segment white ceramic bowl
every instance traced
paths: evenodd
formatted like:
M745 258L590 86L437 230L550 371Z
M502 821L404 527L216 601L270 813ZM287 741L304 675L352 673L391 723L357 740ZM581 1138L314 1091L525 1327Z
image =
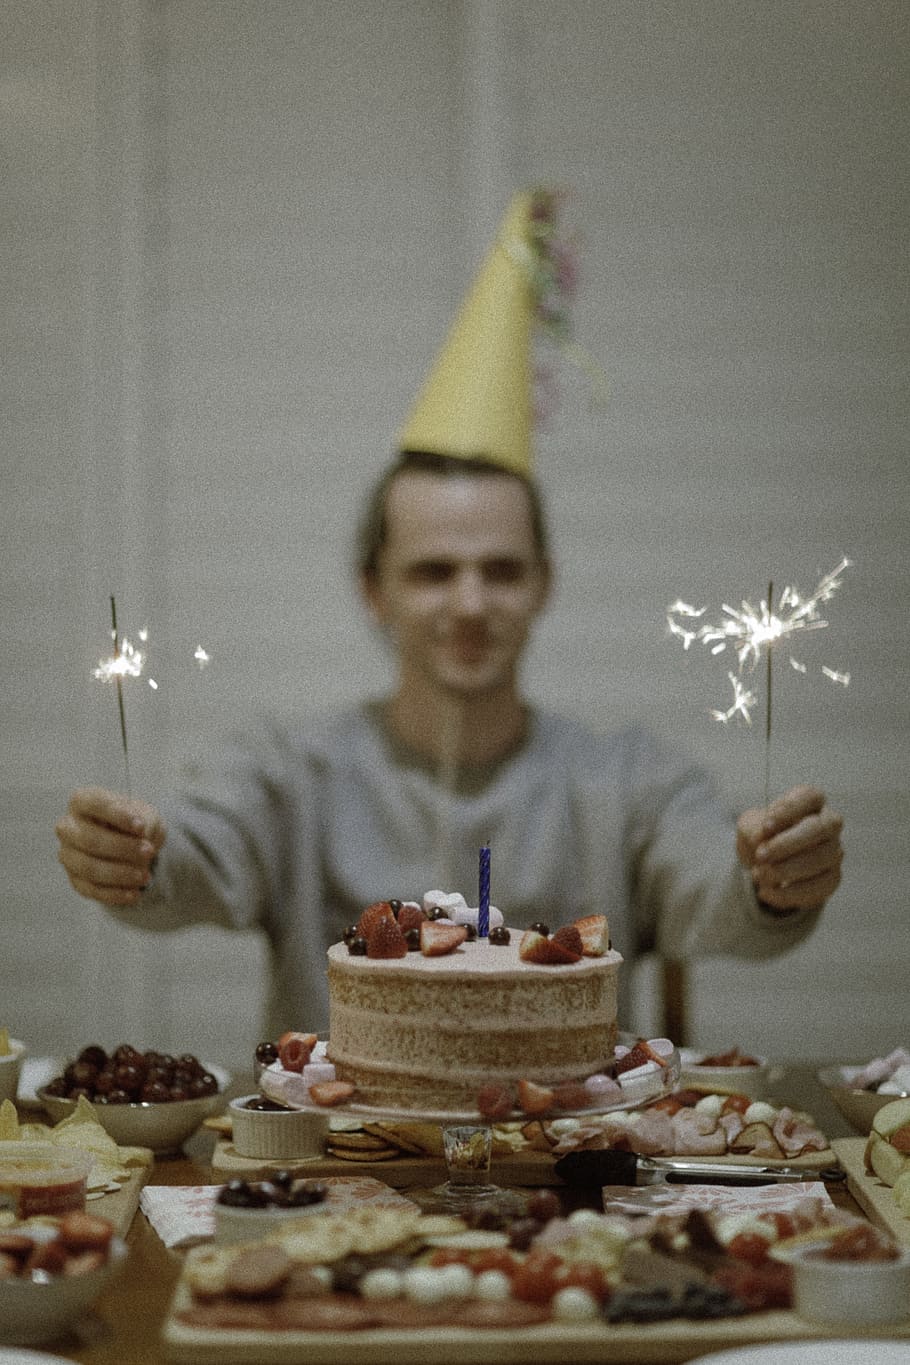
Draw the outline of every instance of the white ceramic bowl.
M756 1099L764 1098L767 1090L769 1067L767 1058L755 1055L758 1065L726 1066L706 1066L701 1059L712 1054L683 1047L680 1051L681 1066L680 1087L684 1088L691 1087L711 1092L727 1094L744 1094Z
M27 1050L25 1044L19 1040L11 1038L10 1042L11 1052L0 1056L0 1103L6 1099L15 1100L17 1095L21 1066Z
M7 1345L33 1345L54 1340L66 1334L93 1303L109 1280L119 1272L127 1255L127 1247L122 1239L115 1237L111 1243L106 1264L85 1274L52 1276L46 1283L15 1277L0 1280L0 1343ZM34 1240L52 1240L56 1230L44 1225L29 1230Z
M327 1114L298 1110L252 1110L247 1107L250 1100L262 1097L254 1095L246 1095L232 1100L228 1106L232 1124L232 1143L237 1154L243 1157L294 1162L317 1159L325 1155L325 1144L329 1129L329 1118Z
M220 1087L216 1094L194 1099L155 1103L139 1102L116 1105L92 1104L92 1108L100 1123L118 1145L146 1147L160 1154L179 1151L184 1143L199 1127L205 1118L223 1106L225 1091L230 1082L230 1074L215 1066L206 1065L206 1069L216 1076ZM76 1101L47 1094L45 1089L38 1089L37 1097L54 1124L74 1113Z
M857 1066L832 1066L822 1069L817 1073L819 1081L826 1089L832 1101L844 1117L858 1133L866 1134L870 1132L875 1114L885 1105L903 1096L895 1093L883 1093L854 1087L849 1083L861 1068Z
M326 1213L327 1209L326 1201L290 1208L273 1205L261 1208L241 1208L215 1202L215 1230L214 1239L217 1244L234 1244L259 1240L278 1229L293 1225L309 1215Z
M889 1325L910 1320L910 1250L893 1259L870 1261L828 1259L821 1254L818 1247L807 1244L790 1252L787 1257L793 1268L794 1309L800 1317L818 1324L861 1327Z

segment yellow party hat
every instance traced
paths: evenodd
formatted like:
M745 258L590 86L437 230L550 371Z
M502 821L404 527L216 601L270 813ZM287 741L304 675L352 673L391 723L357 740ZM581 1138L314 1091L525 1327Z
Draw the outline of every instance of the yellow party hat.
M435 364L410 413L398 443L401 451L423 451L463 458L482 458L519 474L530 474L532 460L533 390L530 335L535 318L552 331L560 331L564 318L554 300L568 283L572 268L567 256L557 256L554 227L555 193L536 189L515 195L493 244L453 324Z

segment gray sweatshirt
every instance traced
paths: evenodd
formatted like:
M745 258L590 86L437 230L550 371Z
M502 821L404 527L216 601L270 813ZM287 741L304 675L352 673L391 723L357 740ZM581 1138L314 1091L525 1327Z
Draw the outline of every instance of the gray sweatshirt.
M380 898L419 899L428 890L460 891L476 906L479 846L491 845L491 899L512 927L543 920L553 929L585 914L605 913L613 942L628 964L650 949L682 959L709 953L759 959L782 953L808 936L818 912L799 912L780 918L763 911L735 854L734 819L703 772L635 727L604 737L553 713L533 712L526 739L513 753L492 765L450 773L446 779L388 735L378 703L369 703L298 727L273 723L229 750L210 778L161 809L169 833L140 906L112 912L123 922L158 932L201 923L264 931L272 952L272 988L267 1027L272 1037L289 1028L325 1029L328 1015L325 953L367 904ZM628 1011L629 968L621 972L620 1027Z

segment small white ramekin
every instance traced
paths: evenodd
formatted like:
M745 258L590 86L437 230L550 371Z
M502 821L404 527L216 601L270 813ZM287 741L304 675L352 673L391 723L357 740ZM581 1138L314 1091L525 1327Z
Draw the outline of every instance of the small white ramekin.
M329 1123L328 1115L309 1111L248 1109L246 1105L258 1096L248 1095L233 1099L228 1106L232 1124L232 1143L237 1155L259 1159L299 1161L316 1159L324 1155Z
M910 1317L910 1250L891 1260L833 1260L820 1255L817 1247L807 1245L787 1255L793 1270L794 1309L799 1316L814 1323L841 1326L882 1326L907 1321Z
M311 1214L326 1212L325 1201L315 1204L289 1208L273 1205L260 1208L243 1208L215 1203L215 1228L214 1241L221 1245L232 1245L249 1241L257 1241L286 1224L292 1224Z

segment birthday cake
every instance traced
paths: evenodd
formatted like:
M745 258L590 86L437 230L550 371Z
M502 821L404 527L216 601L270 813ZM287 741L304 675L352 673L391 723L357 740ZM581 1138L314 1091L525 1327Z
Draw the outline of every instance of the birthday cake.
M470 921L457 926L439 920L420 926L421 948L387 956L368 954L348 941L333 945L328 952L330 1022L327 1055L340 1081L353 1085L359 1103L394 1109L463 1111L476 1110L479 1088L496 1082L508 1086L521 1077L544 1086L582 1080L604 1070L613 1059L617 1033L617 985L621 955L609 947L604 917L592 916L582 923L588 948L574 925L554 934L504 929L499 916L491 916L491 937L468 938ZM388 928L379 934L392 942L395 932Z

